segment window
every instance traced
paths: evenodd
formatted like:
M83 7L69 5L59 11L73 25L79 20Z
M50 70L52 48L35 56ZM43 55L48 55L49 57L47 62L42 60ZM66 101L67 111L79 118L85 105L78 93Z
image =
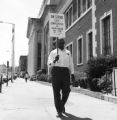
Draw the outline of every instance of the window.
M69 47L69 49L71 53L71 56L73 54L73 50L71 49L73 49L72 45L73 47L72 43Z
M110 39L111 41L110 34L110 16L107 16L107 17L103 19L103 36L104 40L103 38L104 42L103 47L104 51L104 55L108 55L111 54L111 44Z
M69 10L69 25L70 27L72 23L72 19L73 13L72 15L73 10L72 12L72 6Z
M81 7L81 0L78 0L78 17L80 17L82 12Z
M67 11L65 19L66 18L65 20L66 22L66 28L68 28L68 13Z
M37 56L37 69L38 71L41 67L41 43L36 44L38 45Z
M64 14L65 14L65 17L66 29L70 27L74 21L75 21L84 14L85 16L85 14L91 6L92 4L92 0L73 0L73 1L70 7L68 7Z
M87 8L90 8L92 4L92 0L87 0Z
M89 32L87 35L88 40L87 38L88 42L88 52L87 50L88 54L88 59L91 59L93 56L93 45L92 36L92 32Z
M86 10L86 0L82 0L83 12L87 11Z
M82 64L83 62L83 45L82 40L83 42L82 38L79 38L77 42L77 62L78 64Z
M66 22L66 28L70 27L73 21L73 7L72 6L70 7L69 8L65 14Z
M108 11L110 12L103 13L105 14L100 18L100 45L101 49L100 47L101 54L105 56L110 55L114 54L113 53L113 31L112 16L112 10Z
M73 44L71 42L70 44L66 46L66 49L70 51L72 56L73 54Z
M92 4L92 0L78 0L77 3L77 7L78 19L80 17L82 13L83 13L88 9L90 8ZM73 5L73 7L74 7L74 6Z
M77 0L73 0L73 20L74 22L77 18Z

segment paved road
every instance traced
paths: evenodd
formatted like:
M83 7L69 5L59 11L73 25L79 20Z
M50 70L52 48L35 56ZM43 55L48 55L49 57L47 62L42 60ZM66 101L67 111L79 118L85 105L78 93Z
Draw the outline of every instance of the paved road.
M117 120L117 104L111 103L94 98L84 95L77 93L75 93L71 92L70 95L69 99L66 105L66 109L67 113L63 118L56 118L56 111L54 107L53 94L51 86L43 85L44 84L29 81L26 84L24 79L18 79L13 82L15 83L9 83L9 86L3 85L3 92L4 93L0 94L0 120Z

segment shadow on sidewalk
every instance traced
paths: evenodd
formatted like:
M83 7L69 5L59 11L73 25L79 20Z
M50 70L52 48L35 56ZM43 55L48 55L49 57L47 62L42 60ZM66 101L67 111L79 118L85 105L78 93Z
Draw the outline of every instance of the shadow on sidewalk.
M93 120L89 118L83 118L77 117L69 113L65 113L65 116L62 117L61 120Z

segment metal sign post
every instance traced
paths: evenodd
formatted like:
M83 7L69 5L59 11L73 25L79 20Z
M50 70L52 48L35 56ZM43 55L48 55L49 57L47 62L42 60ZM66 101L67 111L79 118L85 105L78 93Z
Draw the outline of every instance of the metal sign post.
M13 25L12 26L12 77L11 82L13 82L15 69L15 24L10 22L0 21L0 23L9 24Z
M1 73L0 78L0 93L2 93L2 80L3 78Z
M116 92L117 88L117 68L115 66L113 69L113 81L112 82L113 86L112 84L113 88L113 93L116 97L117 95L117 90Z
M64 14L49 13L49 33L50 37L55 37L56 38L56 42L57 54L58 56L58 47L57 42L59 38L65 38L65 21ZM49 74L49 69L48 72Z
M57 42L59 38L65 38L65 23L64 14L61 14L49 13L49 25L50 37L56 37L56 42L57 54L58 56L58 47Z

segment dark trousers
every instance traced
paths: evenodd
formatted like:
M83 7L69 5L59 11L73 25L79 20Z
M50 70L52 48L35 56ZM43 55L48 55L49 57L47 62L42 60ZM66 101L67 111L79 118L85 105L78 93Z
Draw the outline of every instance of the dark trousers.
M26 83L27 82L27 78L25 78Z
M70 76L69 69L65 67L53 67L51 72L52 78L52 82L54 97L54 101L57 112L62 112L62 110L65 105L65 104L67 101L70 91Z

